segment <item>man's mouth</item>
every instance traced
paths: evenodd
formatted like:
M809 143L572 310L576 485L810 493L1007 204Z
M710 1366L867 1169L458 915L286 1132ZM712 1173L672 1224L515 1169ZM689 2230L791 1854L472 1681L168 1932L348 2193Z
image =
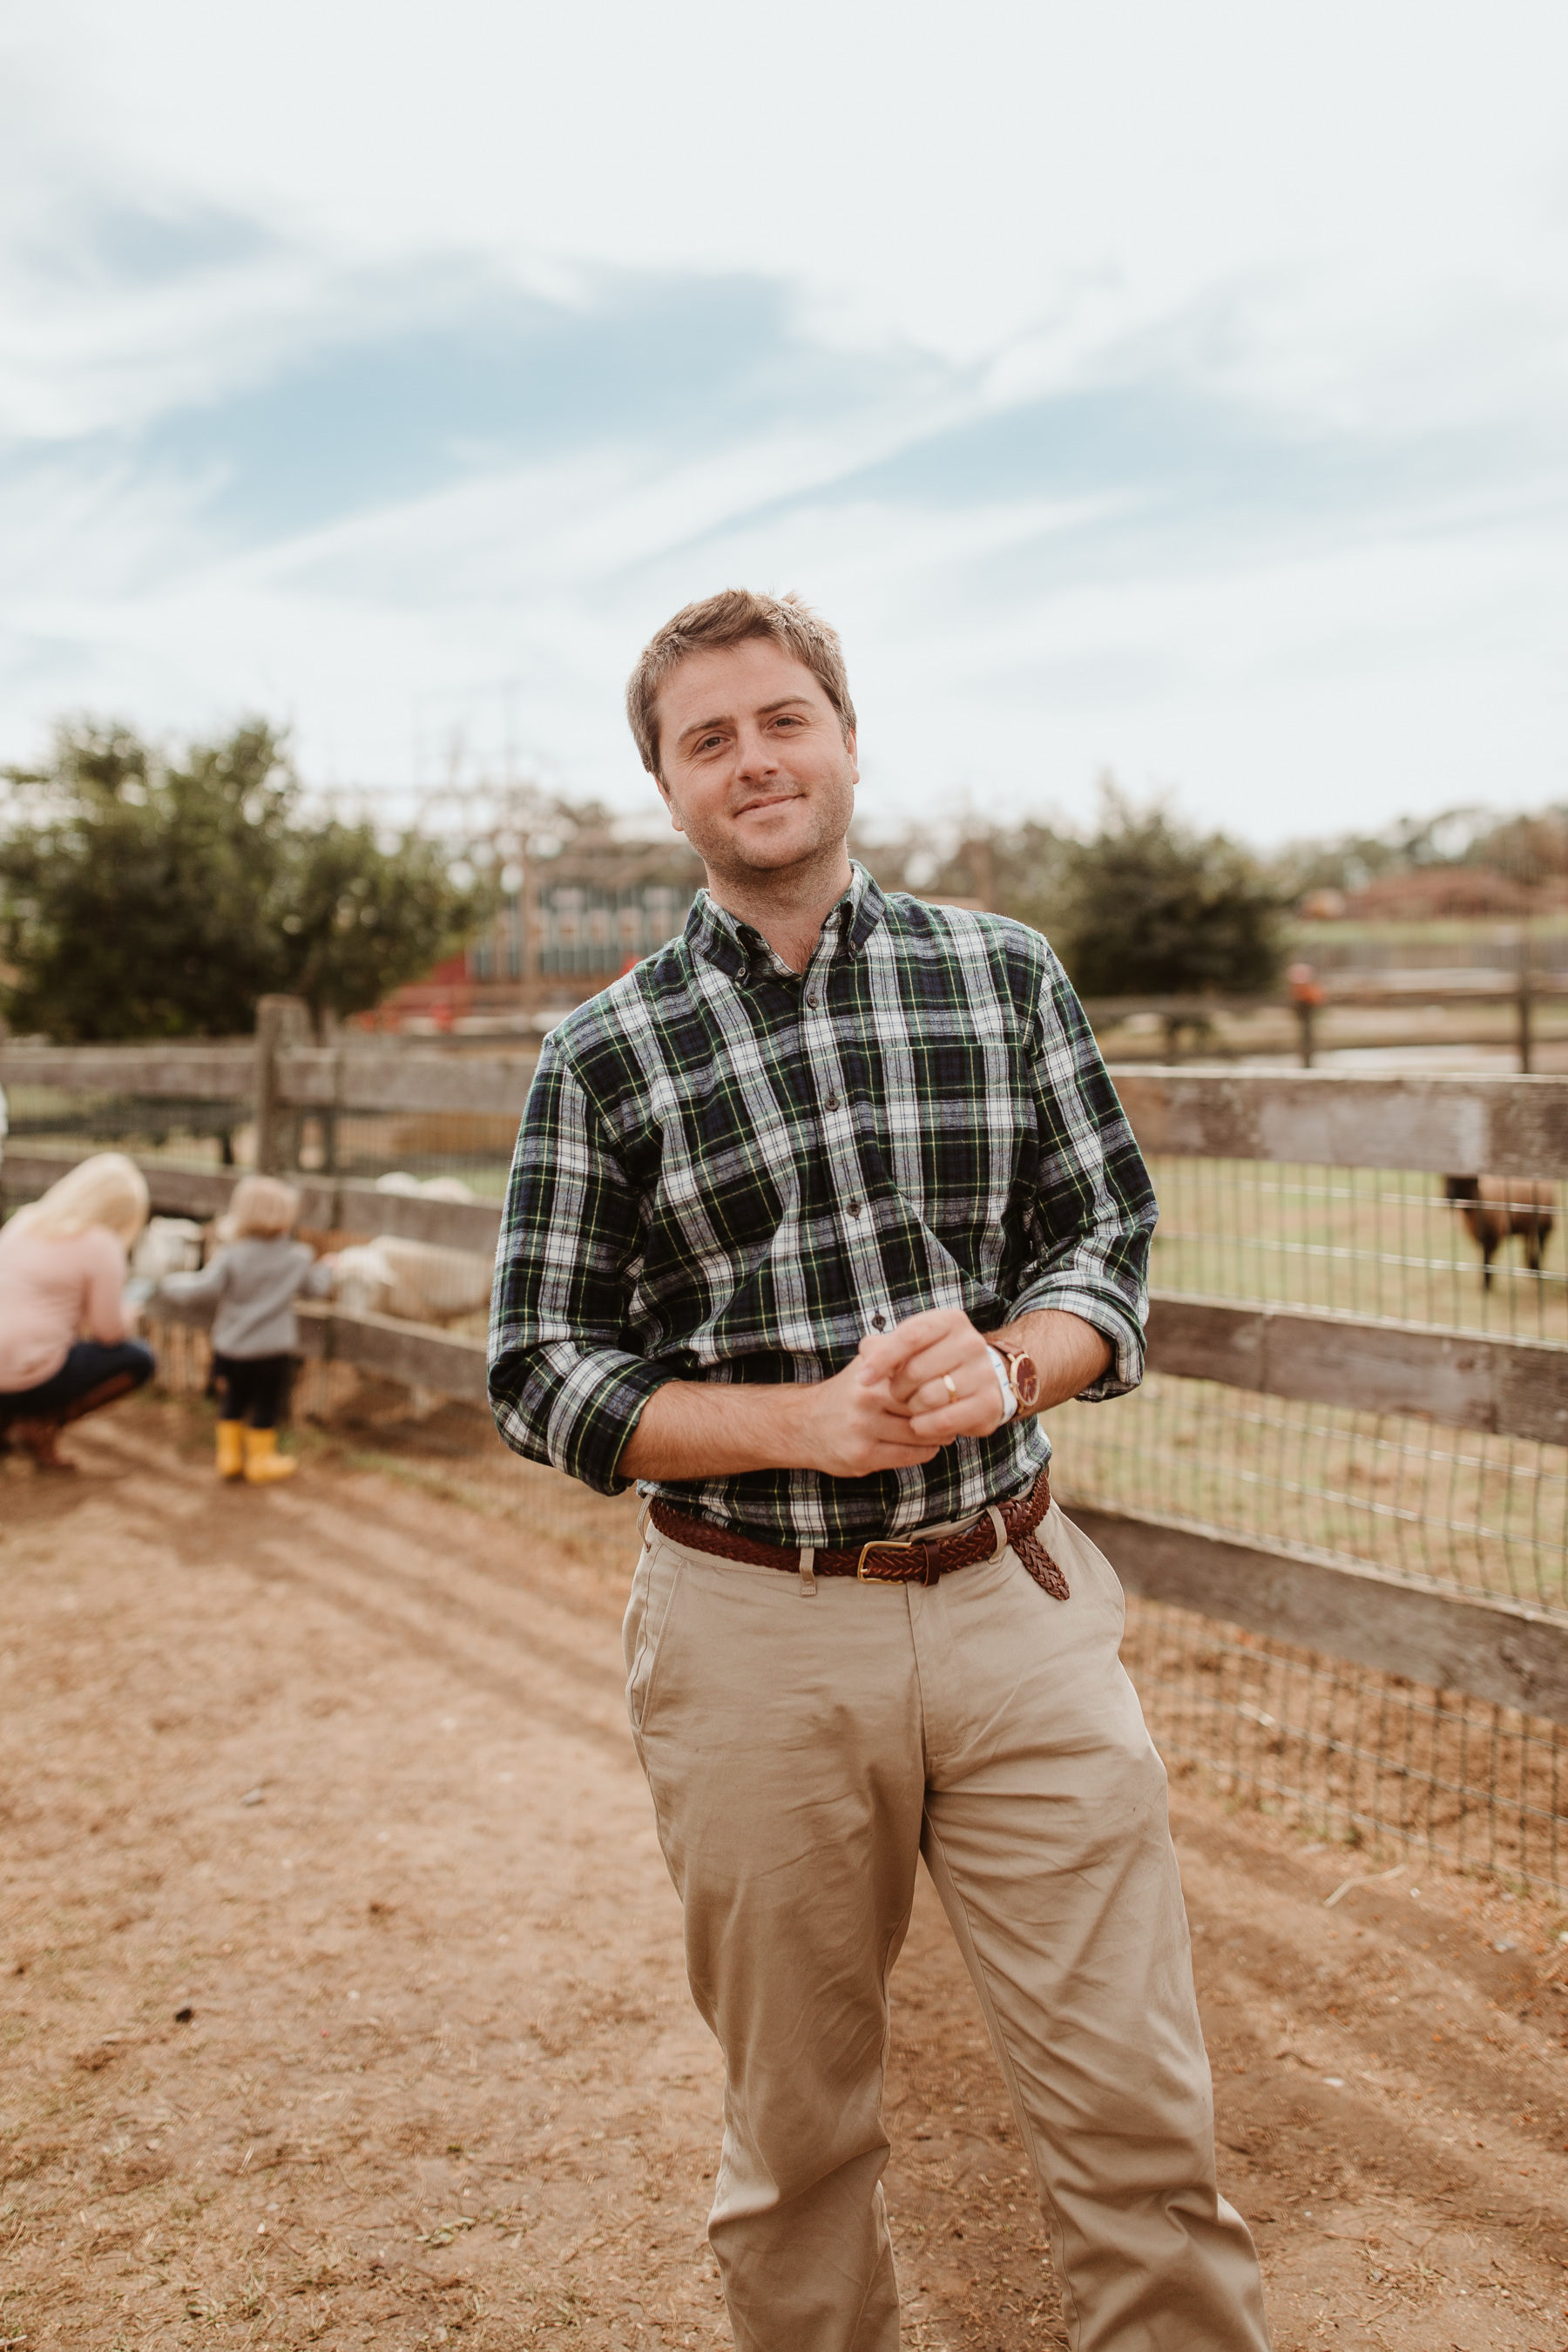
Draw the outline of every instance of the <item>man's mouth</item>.
M805 796L795 793L784 793L763 797L742 804L735 814L742 816L750 814L764 812L788 804Z

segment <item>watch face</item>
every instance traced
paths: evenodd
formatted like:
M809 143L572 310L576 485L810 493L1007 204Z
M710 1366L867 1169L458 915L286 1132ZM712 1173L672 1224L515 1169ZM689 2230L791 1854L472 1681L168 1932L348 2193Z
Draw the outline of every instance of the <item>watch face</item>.
M1037 1402L1040 1384L1037 1369L1033 1360L1026 1354L1020 1354L1010 1360L1010 1370L1012 1382L1022 1410L1028 1411Z

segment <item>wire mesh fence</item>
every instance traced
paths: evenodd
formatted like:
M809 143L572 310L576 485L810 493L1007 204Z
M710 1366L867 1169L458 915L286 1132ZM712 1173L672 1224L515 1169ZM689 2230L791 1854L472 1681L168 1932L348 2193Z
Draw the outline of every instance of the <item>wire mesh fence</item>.
M1421 1418L1269 1396L1208 1381L1153 1374L1115 1410L1070 1404L1051 1416L1060 1491L1083 1504L1177 1518L1285 1549L1299 1549L1381 1569L1427 1589L1482 1593L1553 1610L1568 1609L1568 1449L1533 1440L1447 1428ZM1437 1179L1387 1171L1172 1158L1152 1163L1163 1213L1153 1246L1152 1282L1165 1292L1477 1330L1504 1338L1568 1341L1568 1297L1554 1216L1534 1202L1532 1233L1510 1236L1495 1256L1489 1286L1476 1238ZM1526 1241L1540 1267L1525 1265Z
M300 1171L373 1180L398 1171L423 1180L442 1176L460 1180L476 1198L500 1200L504 1192L518 1127L516 1115L462 1112L396 1113L338 1112L334 1114L306 1114L300 1121L295 1163Z
M1457 1693L1437 1691L1215 1622L1156 1601L1130 1600L1122 1655L1172 1778L1200 1774L1227 1798L1292 1820L1316 1836L1404 1855L1414 1853L1561 1897L1568 1889L1568 1737L1557 1725Z
M1483 1330L1500 1336L1568 1339L1568 1291L1558 1186L1539 1202L1521 1179L1487 1213L1491 1225L1518 1227L1497 1241L1489 1274L1476 1234L1484 1205L1448 1201L1441 1175L1165 1156L1149 1163L1162 1208L1151 1273L1155 1286L1184 1294ZM1539 1244L1540 1271L1525 1263Z
M1049 1416L1062 1501L1185 1521L1218 1534L1375 1568L1424 1589L1481 1594L1568 1612L1568 1448L1157 1373L1112 1408L1068 1404ZM1290 1814L1320 1833L1415 1851L1562 1892L1568 1865L1563 1732L1554 1725L1453 1693L1439 1693L1145 1601L1130 1603L1126 1656L1157 1740L1173 1769L1206 1773L1226 1795ZM1482 1331L1496 1337L1568 1342L1568 1305L1557 1192L1507 1187L1529 1229L1501 1236L1488 1274L1474 1224L1437 1175L1171 1157L1151 1163L1162 1210L1152 1274L1161 1290L1205 1298Z
M200 1325L154 1319L143 1325L141 1335L154 1354L156 1385L169 1395L191 1399L211 1395L212 1351L208 1331ZM362 1380L354 1367L330 1360L296 1359L285 1411L293 1421L330 1424L358 1392Z
M255 1125L248 1101L217 1102L108 1094L79 1094L25 1085L8 1090L11 1147L60 1160L61 1171L92 1151L115 1149L177 1169L244 1171L256 1163ZM515 1113L307 1113L293 1127L287 1160L300 1172L371 1179L399 1171L424 1180L441 1175L459 1179L477 1199L499 1199L503 1196L517 1130Z
M1568 1450L1534 1441L1448 1429L1423 1420L1267 1396L1205 1381L1150 1373L1141 1390L1114 1407L1067 1404L1048 1416L1057 1454L1056 1484L1063 1498L1106 1509L1181 1519L1286 1550L1296 1549L1382 1569L1424 1589L1481 1593L1552 1610L1568 1609Z
M93 1151L113 1149L167 1162L175 1168L212 1169L254 1163L254 1119L249 1099L215 1101L62 1088L12 1083L7 1089L10 1147L60 1159L62 1171Z
M255 1126L249 1104L142 1097L126 1095L67 1095L63 1090L21 1086L9 1089L10 1149L59 1162L60 1173L91 1152L116 1149L173 1170L243 1172L256 1164ZM504 1194L517 1129L516 1115L458 1112L382 1113L303 1114L292 1132L285 1164L298 1172L373 1180L399 1171L425 1181L433 1177L458 1178L475 1199L499 1201Z

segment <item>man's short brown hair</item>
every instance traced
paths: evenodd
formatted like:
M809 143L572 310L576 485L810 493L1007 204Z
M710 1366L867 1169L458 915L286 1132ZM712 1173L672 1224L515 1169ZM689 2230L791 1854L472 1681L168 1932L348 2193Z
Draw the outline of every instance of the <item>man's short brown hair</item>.
M657 696L680 661L698 650L732 646L754 638L770 639L813 673L822 686L847 737L857 725L840 641L836 630L792 593L781 599L742 589L729 589L683 608L658 630L645 648L626 689L627 716L645 768L657 778L660 774Z

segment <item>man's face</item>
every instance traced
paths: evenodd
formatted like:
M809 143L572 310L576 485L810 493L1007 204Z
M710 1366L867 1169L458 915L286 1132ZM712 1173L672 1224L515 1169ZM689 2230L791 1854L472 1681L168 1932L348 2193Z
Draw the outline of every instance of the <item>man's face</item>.
M774 873L812 861L843 842L849 827L857 773L854 735L845 738L837 715L814 674L765 637L692 654L676 668L658 697L660 788L677 829L685 833L711 872L742 877Z

